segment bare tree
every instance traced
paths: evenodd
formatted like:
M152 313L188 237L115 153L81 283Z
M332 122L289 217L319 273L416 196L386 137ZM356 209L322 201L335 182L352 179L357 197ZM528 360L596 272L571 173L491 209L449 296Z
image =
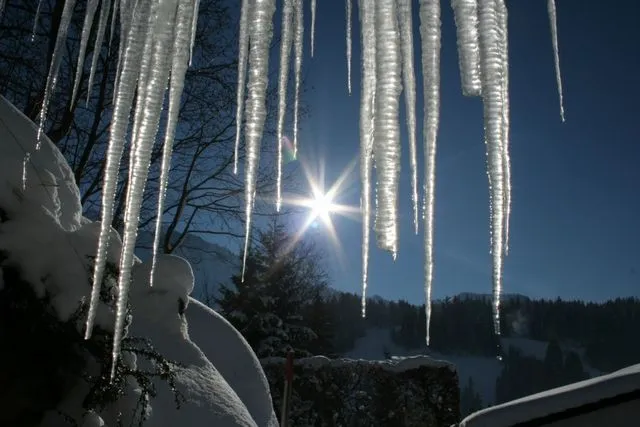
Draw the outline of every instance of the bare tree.
M238 238L244 235L244 187L241 174L233 174L237 64L237 29L231 18L227 3L222 0L201 0L193 62L187 73L175 143L166 204L162 217L165 231L161 249L169 254L183 242L189 232ZM45 129L47 134L69 161L81 192L85 215L98 220L100 210L102 182L108 140L118 53L118 32L98 51L93 50L95 34L91 35L80 83L79 96L71 100L86 1L78 3L70 28L61 67ZM43 0L33 35L34 21L39 0L8 2L0 27L0 92L36 121L40 111L48 69L52 56L64 0ZM275 108L269 108L262 157L273 161L264 162L260 171L258 192L260 200L271 201L274 188ZM141 213L140 228L151 228L155 222L162 147L156 144ZM123 225L128 159L124 156L120 177L113 226L120 231ZM88 88L89 69L93 55L99 55L92 88ZM269 215L272 209L269 202L256 205L256 215ZM267 104L276 104L276 91L272 85ZM164 120L160 121L161 139Z

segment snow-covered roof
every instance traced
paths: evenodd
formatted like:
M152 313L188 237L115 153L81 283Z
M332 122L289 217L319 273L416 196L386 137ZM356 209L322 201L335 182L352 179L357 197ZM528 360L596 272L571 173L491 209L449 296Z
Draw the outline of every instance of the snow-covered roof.
M640 401L640 363L613 373L535 394L483 410L470 415L460 423L459 427L479 427L483 426L500 427L514 426L523 423L534 425L544 425L567 418L581 416L588 412L592 412L611 405L623 403L634 400Z
M351 359L341 358L343 359L330 359L324 356L316 356L300 359L296 359L295 363L311 369L319 369L328 365L331 367L341 367L354 363L379 366L388 371L395 372L402 372L418 368L423 366L427 367L436 368L447 367L452 370L455 370L455 366L449 362L435 359L425 355L405 357L395 357L389 360L377 360ZM264 364L284 364L285 358L273 357L260 360Z

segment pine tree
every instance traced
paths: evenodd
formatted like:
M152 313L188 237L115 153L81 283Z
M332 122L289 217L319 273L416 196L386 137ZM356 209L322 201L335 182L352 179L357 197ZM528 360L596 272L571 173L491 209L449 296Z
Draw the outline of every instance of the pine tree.
M315 247L307 242L295 241L286 231L283 225L275 219L266 230L259 233L256 246L251 250L247 258L244 283L239 274L232 277L233 286L222 286L220 297L216 299L224 316L242 333L259 357L282 356L291 348L297 357L309 356L316 349L319 337L313 329L310 320L304 318L319 291L326 287L325 275L319 266L320 257Z

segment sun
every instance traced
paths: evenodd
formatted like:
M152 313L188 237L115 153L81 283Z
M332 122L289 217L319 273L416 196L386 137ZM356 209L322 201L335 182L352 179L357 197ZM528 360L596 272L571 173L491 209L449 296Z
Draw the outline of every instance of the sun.
M336 207L334 206L333 199L331 192L323 193L316 189L313 193L313 198L311 198L309 202L311 213L310 211L310 216L314 218L319 218L326 224L330 222L330 214L335 211Z

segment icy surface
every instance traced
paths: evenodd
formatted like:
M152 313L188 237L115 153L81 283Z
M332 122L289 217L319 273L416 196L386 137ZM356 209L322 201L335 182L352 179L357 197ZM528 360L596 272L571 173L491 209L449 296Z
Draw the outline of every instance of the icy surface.
M504 0L481 2L479 8L480 60L482 79L482 89L485 131L485 140L487 148L487 157L491 210L491 251L493 259L493 316L495 333L500 334L500 295L502 291L502 267L504 252L504 199L505 195L503 154L504 146L503 109L503 53L501 49L500 10L504 7Z
M395 0L380 0L375 2L376 12L376 86L374 136L373 149L377 175L375 228L378 246L382 249L391 252L395 260L398 241L398 193L400 166L400 134L398 120L400 94L402 90L401 79L401 63L400 40L397 19L397 9Z
M89 0L87 4L87 11L85 15L81 37L80 50L78 55L76 71L71 101L72 105L76 98L83 70L86 51L87 48L96 10L98 5L98 0ZM97 57L98 51L97 51L95 56Z
M284 0L281 29L280 59L278 89L278 111L277 134L277 142L278 146L277 153L277 171L276 194L276 211L280 211L282 199L281 191L282 185L283 147L283 133L286 109L287 91L287 84L289 75L290 61L290 57L293 35L293 0Z
M249 17L249 0L242 0L240 18L239 41L238 70L237 99L236 100L237 105L236 116L236 133L234 151L234 173L238 172L238 161L241 132L243 121L243 113L246 73L248 58L249 37L248 33Z
M272 37L272 20L275 9L275 0L256 0L249 19L250 33L248 98L246 104L245 145L246 145L245 168L245 245L244 249L242 279L244 276L244 271L248 252L253 210L256 193L256 183L259 164L261 143L266 115L265 99L268 82L268 72L269 50Z
M438 0L426 0L421 3L420 13L422 46L422 61L424 81L424 98L425 102L424 123L424 132L425 183L424 232L425 272L426 343L429 344L430 337L431 303L433 272L434 213L435 191L436 147L439 122L440 98L440 56L441 40L440 5Z
M552 42L554 54L554 62L560 107L560 113L562 121L565 122L565 116L563 102L563 95L561 74L560 67L558 43L557 30L557 16L555 0L548 0L547 3L548 13L550 22Z
M346 0L346 46L347 68L347 77L348 93L351 94L351 78L352 56L352 0Z
M454 12L457 34L457 38L459 65L461 80L463 94L467 96L480 96L481 90L479 52L478 17L477 12L478 4L478 0L451 0L451 4Z
M294 159L297 155L298 146L299 112L299 102L301 83L301 74L303 54L304 16L303 0L295 0L294 42L294 74L295 78L294 87L294 124L293 135Z
M411 186L411 196L413 211L413 221L416 235L418 232L419 225L418 192L416 127L416 87L414 65L413 33L411 0L398 0L398 18L402 49L402 64L404 88L405 106L405 113L407 117L407 133L409 142L410 160Z
M360 175L362 186L361 206L362 216L362 316L366 316L366 298L368 274L369 250L370 243L371 197L372 156L374 133L374 113L376 80L375 57L376 46L375 19L375 7L372 2L360 1L359 6L361 26L362 64L361 94L360 107Z

